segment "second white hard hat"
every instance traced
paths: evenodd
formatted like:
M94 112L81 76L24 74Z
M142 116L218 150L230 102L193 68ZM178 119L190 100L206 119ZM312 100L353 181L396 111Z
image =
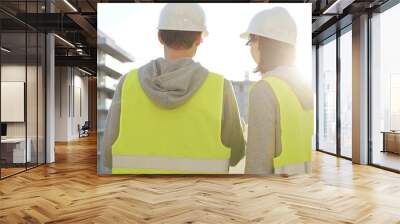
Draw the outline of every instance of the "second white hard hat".
M206 26L206 21L205 14L203 10L199 4L193 3L168 3L162 10L160 14L159 20L159 24L157 28L160 30L168 30L191 31L195 31L202 32L204 37L208 34Z
M290 15L287 10L281 7L277 7L262 11L256 14L251 21L246 32L239 35L243 38L248 39L250 34L253 34L276 40L284 42L292 45L296 45L297 31L296 23Z

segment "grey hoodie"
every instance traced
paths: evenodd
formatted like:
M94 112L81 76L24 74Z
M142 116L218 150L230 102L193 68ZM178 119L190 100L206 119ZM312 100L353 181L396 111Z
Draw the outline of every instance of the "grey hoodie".
M178 107L183 104L192 97L201 86L209 73L207 69L195 62L190 58L185 58L177 60L167 60L162 58L158 58L139 68L138 73L140 83L146 95L156 104L162 107L171 109ZM229 81L224 80L223 112L222 119L221 140L223 144L231 149L230 165L234 166L243 158L245 150L245 143L240 120L237 104L232 85ZM125 79L125 75L120 81L115 92L110 110L107 117L104 135L104 153L102 153L104 161L104 165L109 168L112 168L111 148L119 133L119 124L121 108L121 90ZM154 140L157 141L157 136L154 136Z
M246 155L246 160L245 173L250 174L260 174L267 175L279 172L273 170L273 158L278 156L281 152L281 136L280 115L279 104L273 91L271 86L266 81L259 81L254 85L250 94L248 118L248 131ZM262 75L263 77L274 76L287 82L294 92L305 110L309 110L313 109L313 97L311 87L305 84L301 79L298 71L295 67L283 66L274 69ZM297 165L290 168L282 173L299 173L299 170L305 168L304 172L310 172L310 163Z

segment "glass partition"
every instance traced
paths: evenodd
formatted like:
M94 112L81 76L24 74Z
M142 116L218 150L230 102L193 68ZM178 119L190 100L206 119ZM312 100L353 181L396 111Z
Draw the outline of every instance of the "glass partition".
M351 25L348 31L344 33L340 36L340 123L341 121L340 128L341 142L340 151L341 155L348 158L352 158L352 38Z
M1 133L0 156L0 177L1 179L37 166L37 165L45 163L45 60L46 56L45 49L45 35L39 31L10 16L0 12L0 45L1 49L0 64L0 84L1 102L0 109ZM44 1L31 1L33 2L20 1L16 9L14 2L1 2L0 6L15 9L17 13L38 13L43 12Z
M6 177L22 171L26 170L26 162L30 162L31 151L27 149L27 140L26 135L27 131L26 120L26 89L27 68L26 63L27 59L26 36L26 32L3 33L1 35L1 45L2 49L1 64L1 104L0 108L1 112L2 133L1 146L1 154L2 168L1 173L2 177Z
M393 27L398 27L398 21L400 21L400 5L397 5L384 12L373 16L371 20L372 38L372 58L371 89L371 123L371 138L372 142L371 159L372 164L395 170L400 171L400 92L400 66L398 54L400 51L400 33Z
M38 37L37 33L33 32L28 32L27 35L27 81L26 106L27 116L27 151L30 152L28 155L30 157L27 163L28 169L37 165L37 160L38 156L37 152L38 146L37 136L38 128L38 104L37 100L38 96L38 90L37 86L38 82L38 69L37 65L38 61L37 51L38 51L37 47Z
M45 102L46 97L45 95L46 91L45 90L46 86L45 81L46 81L45 76L46 55L45 48L46 43L45 34L41 33L38 33L38 59L37 70L38 74L37 79L37 88L38 92L37 103L38 101L37 110L37 127L38 131L37 138L37 161L39 165L45 163L46 154L45 147L46 147L45 142Z
M336 153L336 41L335 36L330 39L325 43L319 45L318 52L318 114L318 150L325 151L331 153Z

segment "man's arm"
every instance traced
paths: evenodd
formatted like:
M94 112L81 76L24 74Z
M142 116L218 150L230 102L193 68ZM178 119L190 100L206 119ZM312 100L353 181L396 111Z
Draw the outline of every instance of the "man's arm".
M277 116L279 108L277 104L277 100L270 85L264 82L260 82L255 84L251 92L249 102L249 110L248 114L249 118L246 156L246 161L245 174L262 174L266 175L273 174L273 158L275 157L276 145L281 143L276 141L276 132L278 116Z
M104 166L110 169L112 168L112 146L118 136L119 132L119 127L121 107L121 95L123 83L126 76L123 76L119 82L115 91L110 109L107 116L106 123L104 131L103 143L104 153L102 153L104 161Z
M231 149L230 166L234 166L244 157L245 151L245 142L241 125L239 113L237 104L234 92L233 87L230 81L224 79L224 85L223 108L222 122L221 135L221 140L223 144Z

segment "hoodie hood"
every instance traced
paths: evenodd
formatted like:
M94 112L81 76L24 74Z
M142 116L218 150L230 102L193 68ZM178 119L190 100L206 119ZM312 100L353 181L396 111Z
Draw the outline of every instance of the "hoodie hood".
M302 105L303 108L307 110L313 109L314 105L313 94L311 87L304 82L305 81L301 79L300 71L294 66L281 66L276 68L271 71L262 74L263 77L269 76L273 76L281 79L287 82L294 92Z
M199 89L207 77L208 73L208 70L198 63L193 61L191 58L184 58L176 60L169 60L162 58L158 58L139 68L138 71L139 81L146 95L156 104L164 108L173 109L183 104L193 96L195 92Z

